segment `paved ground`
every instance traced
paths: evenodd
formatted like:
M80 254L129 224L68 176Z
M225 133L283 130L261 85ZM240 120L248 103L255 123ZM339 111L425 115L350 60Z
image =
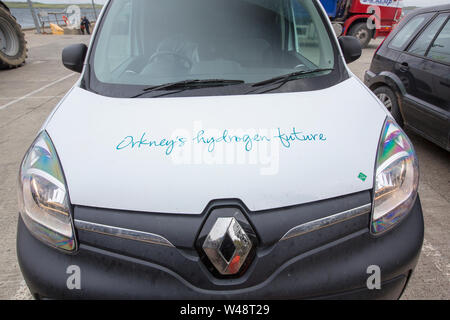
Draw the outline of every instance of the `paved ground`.
M29 299L30 295L24 283L17 263L15 244L17 216L16 182L19 163L47 116L76 80L77 76L61 66L60 57L62 48L69 44L88 41L88 36L62 36L38 35L28 32L26 36L30 47L28 63L20 69L0 71L0 225L0 299ZM421 177L420 192L425 216L426 230L424 248L417 269L403 298L408 299L450 299L450 232L450 158L448 153L412 133L408 133L413 141L418 153L421 167ZM362 58L350 66L357 76L362 77L365 70L369 67L373 54L379 43L377 40L369 49L365 50Z

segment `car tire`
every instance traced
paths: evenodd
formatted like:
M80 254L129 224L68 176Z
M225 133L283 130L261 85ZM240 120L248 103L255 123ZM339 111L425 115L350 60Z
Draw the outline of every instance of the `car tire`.
M391 114L397 123L401 126L403 126L403 119L401 114L397 97L393 90L386 86L382 86L377 88L373 91L378 98L388 110Z
M373 37L373 31L368 28L367 23L363 22L362 23L358 23L352 26L349 30L348 35L355 37L359 40L360 40L362 48L367 48L369 44Z
M24 64L27 57L27 51L25 37L20 26L9 12L2 7L0 7L0 69L5 69L18 67Z

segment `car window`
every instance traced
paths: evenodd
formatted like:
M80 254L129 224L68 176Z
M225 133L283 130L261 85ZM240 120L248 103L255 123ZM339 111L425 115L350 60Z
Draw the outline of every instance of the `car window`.
M447 14L441 14L432 21L429 25L422 33L408 50L408 52L417 55L425 56L431 43L439 31L443 24L446 20L448 16Z
M395 35L394 39L390 42L389 47L393 49L402 50L406 45L423 25L429 15L427 14L422 14L413 18Z
M450 21L448 21L434 42L432 46L427 55L430 58L434 60L446 63L450 63Z

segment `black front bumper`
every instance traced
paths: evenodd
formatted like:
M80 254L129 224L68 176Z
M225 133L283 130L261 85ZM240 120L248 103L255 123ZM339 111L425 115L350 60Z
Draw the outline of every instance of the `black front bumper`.
M307 299L311 298L350 299L399 299L417 262L423 241L424 225L419 197L412 210L404 220L392 230L379 237L372 236L369 231L369 216L362 216L325 229L316 231L309 235L275 243L261 237L256 258L243 276L236 279L216 279L205 267L195 250L177 246L172 248L149 244L141 247L132 240L116 239L106 236L101 238L78 231L79 249L74 255L65 254L47 246L33 237L19 218L17 248L19 263L24 277L31 292L36 298L93 299L275 299ZM381 289L369 290L366 285L368 277L367 268L372 265L379 266L381 271ZM67 268L73 265L79 266L81 273L81 290L67 288ZM254 226L266 218L252 220L250 214L250 220ZM359 199L342 199L346 201L367 201ZM367 198L366 194L357 197Z

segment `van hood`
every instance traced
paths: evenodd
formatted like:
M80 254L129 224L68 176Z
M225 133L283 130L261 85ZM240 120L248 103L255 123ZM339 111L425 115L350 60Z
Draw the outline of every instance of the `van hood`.
M309 92L230 96L136 99L123 99L104 97L76 87L66 97L45 127L56 148L66 179L71 201L75 205L138 211L189 214L200 214L210 201L218 199L240 199L252 212L306 203L372 189L374 168L378 144L386 113L374 96L356 79L351 78L335 86L324 90Z

